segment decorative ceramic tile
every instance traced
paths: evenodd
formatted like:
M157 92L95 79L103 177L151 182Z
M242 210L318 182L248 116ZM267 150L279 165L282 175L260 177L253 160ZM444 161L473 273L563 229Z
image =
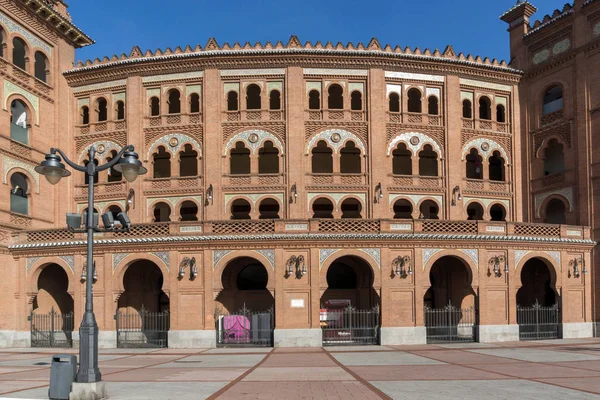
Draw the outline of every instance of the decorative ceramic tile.
M270 250L272 249L265 250L261 249L259 250L253 250L256 252L264 256L269 261L272 268L273 269L274 269L275 259L275 250Z
M89 106L90 102L90 101L89 97L85 98L82 98L78 99L78 108L80 108L84 106Z
M8 104L8 100L12 95L17 94L22 96L27 99L35 111L36 122L39 126L39 98L35 95L20 87L5 79L4 82L4 110L10 110L10 105Z
M195 71L193 72L178 73L170 74L166 74L150 76L142 77L142 83L152 83L156 82L177 80L194 79L203 78L203 71Z
M45 52L49 58L52 54L52 46L48 44L30 31L0 11L0 21L10 33L16 33L23 36L30 46L34 48L36 47Z
M244 143L246 147L250 148L253 154L257 153L258 149L262 147L264 141L269 140L273 143L274 147L278 148L281 156L285 154L285 149L279 138L272 134L263 130L256 129L252 129L237 134L230 139L224 148L223 155L226 157L230 149L234 147L236 143L240 141Z
M430 144L437 153L441 160L444 154L439 145L434 139L430 137L425 134L417 132L405 132L394 137L388 146L387 152L387 156L390 156L393 149L395 149L399 142L405 143L407 147L412 151L413 157L417 157L422 148L426 144ZM414 140L415 139L411 140L414 137L418 138L418 141ZM417 144L413 144L414 141Z
M321 270L323 264L325 260L326 260L333 254L338 251L340 251L340 249L320 249L319 252L319 270Z
M160 98L161 92L159 88L155 88L151 89L147 89L146 92L146 98L149 99L153 97L157 97Z
M567 230L566 233L567 236L580 236L582 235L582 231L580 230Z
M3 168L4 176L3 183L8 185L8 176L11 170L15 168L20 168L28 172L34 180L36 185L36 193L40 194L39 193L39 174L34 170L35 166L24 162L19 160L14 159L5 155L3 157Z
M358 249L363 252L364 252L369 255L376 261L377 265L377 266L381 271L381 252L380 248L365 248L363 249Z
M345 146L346 141L350 140L354 142L356 146L362 150L362 157L366 153L364 144L362 140L352 133L341 129L331 129L320 132L312 137L307 145L305 154L309 155L312 148L321 140L326 141L330 147L332 147L335 153L338 153L339 149ZM339 134L339 140L333 140L338 137Z
M473 102L474 96L473 92L469 92L461 91L461 101L466 99L471 101L472 104Z
M214 250L213 253L213 270L218 265L219 261L232 252L232 250Z
M429 98L429 96L433 95L437 97L438 99L441 97L440 90L439 88L428 88L430 87L426 88L426 97Z
M504 233L505 231L505 227L503 226L486 226L486 232L495 232Z
M503 105L505 108L506 110L507 104L507 98L503 97L501 97L497 96L495 100L497 105Z
M493 140L489 138L478 138L469 142L464 145L462 151L461 160L464 160L465 157L470 151L473 148L477 149L478 153L481 155L484 162L487 162L488 157L495 151L500 151L500 152L506 163L506 165L510 165L510 161L504 148L499 144ZM484 143L488 143L487 150L483 150L481 145Z
M26 271L28 274L33 265L37 263L41 258L42 257L29 257L31 258L27 258L26 265Z
M409 224L396 224L392 223L391 225L390 223L390 230L395 231L408 231L412 230L412 224L408 223Z
M395 93L399 95L401 98L402 92L402 85L400 84L388 84L390 83L386 84L386 95L388 99L390 94L391 93Z
M558 251L546 251L547 254L555 261L559 268L559 270L562 270L561 259L561 253Z
M179 231L182 232L197 232L202 233L203 231L203 227L200 225L196 225L198 226L180 226Z
M240 86L238 82L233 83L229 82L231 83L224 83L224 94L227 95L230 91L234 91L238 93L239 93Z
M404 198L411 200L415 208L423 200L434 200L439 204L440 210L443 209L443 196L439 195L423 195L411 194L389 193L389 205L393 204L397 199Z
M435 248L423 248L422 251L423 263L422 261L423 270L425 270L428 260L436 253L442 250L443 249Z
M116 269L123 260L124 259L132 253L113 253L112 257L113 265L113 271L116 270Z
M566 198L568 202L569 212L573 212L573 190L570 186L565 188L563 188L542 193L540 193L535 196L536 214L537 217L540 217L540 209L545 199L552 195L556 194L562 196Z
M251 76L277 75L285 75L286 69L284 68L269 68L265 69L237 69L221 70L220 73L221 77Z
M426 74L412 73L393 71L385 71L385 78L395 78L408 80L415 81L427 81L444 82L446 77L442 76Z
M75 94L87 91L115 88L114 87L126 86L126 79L122 79L120 80L108 81L100 83L81 86L72 88Z
M72 272L74 272L74 256L72 255L62 255L57 257L61 258L68 266L69 266Z
M195 84L197 85L192 85L186 86L186 97L188 97L193 93L200 95L202 94L202 85L200 84Z
M549 49L545 49L541 51L536 53L533 58L533 63L535 64L539 64L545 61L549 58L550 54L550 50Z
M360 93L364 93L364 83L358 82L350 82L348 85L348 92L351 93L354 91L359 91Z
M553 46L552 53L556 55L561 53L569 49L571 44L570 39L567 38L557 43Z
M508 85L497 84L489 82L475 80L462 78L460 80L460 84L470 86L496 90L508 92L511 92L512 87Z
M279 81L269 81L271 82L267 82L267 92L269 93L273 90L277 90L281 93L283 90L283 82Z
M93 145L96 149L96 157L99 161L104 159L110 155L111 151L116 150L114 151L120 152L122 148L120 145L114 142L106 140L98 141L86 146L82 151L78 159L78 163L82 164L83 160L88 158L89 152L89 148ZM100 146L103 146L104 150L102 153L99 153ZM102 164L102 162L99 163Z
M168 252L154 252L149 254L154 255L163 261L168 271L169 269L170 271L170 253Z
M317 68L304 68L303 72L305 76L306 75L325 75L348 76L368 76L368 70L364 69L339 69Z
M306 83L306 91L307 95L311 90L317 90L320 94L322 90L322 83L320 82L309 81L307 82Z
M530 252L530 250L515 250L515 268L516 270L520 261L524 256Z
M194 150L198 152L200 157L202 154L202 148L199 142L194 138L188 135L181 133L176 133L163 136L158 139L150 146L146 156L146 160L151 160L151 156L155 151L158 146L163 146L166 150L170 152L174 159L178 159L178 153L183 150L183 147L187 144L191 144Z
M116 104L117 101L121 101L125 102L126 100L126 93L124 92L120 92L112 95L113 102Z
M147 205L146 207L149 212L153 204L159 202L166 202L170 204L173 210L177 208L177 205L183 201L193 199L199 204L202 205L202 196L171 196L167 197L150 197L146 198Z
M476 249L459 249L457 250L465 254L470 257L473 261L477 269L478 269L478 250Z

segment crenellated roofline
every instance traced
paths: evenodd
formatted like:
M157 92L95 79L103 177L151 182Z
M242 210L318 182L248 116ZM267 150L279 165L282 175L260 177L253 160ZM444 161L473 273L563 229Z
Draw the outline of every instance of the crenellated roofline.
M505 61L492 60L478 56L466 55L462 53L456 54L452 46L448 46L442 53L436 48L433 52L427 48L423 51L418 47L413 50L409 47L403 49L398 46L392 48L389 44L382 48L376 38L373 38L366 47L361 42L356 46L350 42L345 46L340 43L334 46L330 41L325 44L318 42L314 45L307 41L303 46L294 34L285 46L280 40L273 46L270 41L265 44L257 43L253 46L247 43L243 46L236 42L232 47L227 43L220 47L214 38L210 38L203 49L199 44L193 50L189 45L182 49L178 46L174 51L168 48L164 51L159 49L154 52L149 50L144 53L135 45L128 57L125 53L120 56L114 55L110 58L88 60L84 63L79 61L76 68L64 72L64 76L88 71L97 70L118 66L183 59L189 59L216 56L290 55L315 55L359 57L388 57L396 59L409 59L447 63L486 68L491 70L521 74L519 70L509 67Z

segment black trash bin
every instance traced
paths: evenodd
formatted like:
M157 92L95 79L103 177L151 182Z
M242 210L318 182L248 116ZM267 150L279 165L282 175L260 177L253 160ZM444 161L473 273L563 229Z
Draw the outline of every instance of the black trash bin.
M68 400L71 390L71 386L75 378L77 370L77 356L70 354L58 354L52 356L52 357L49 392L48 393L49 399L53 399Z

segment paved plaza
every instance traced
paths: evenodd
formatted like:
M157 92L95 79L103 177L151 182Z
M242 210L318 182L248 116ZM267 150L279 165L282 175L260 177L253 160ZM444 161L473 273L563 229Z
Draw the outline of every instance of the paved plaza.
M457 344L447 345L332 347L328 348L164 349L104 349L100 351L100 368L108 387L110 399L202 399L206 398L237 399L447 399L600 399L600 339L586 339L494 344ZM51 354L77 350L37 349L0 349L0 398L37 399L47 398Z

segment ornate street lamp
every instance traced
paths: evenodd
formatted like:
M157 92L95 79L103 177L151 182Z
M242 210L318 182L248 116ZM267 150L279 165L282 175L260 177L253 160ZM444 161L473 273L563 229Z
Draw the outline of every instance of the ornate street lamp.
M94 145L89 148L89 163L85 166L78 165L69 159L60 149L51 148L50 152L35 170L40 174L44 175L50 184L55 185L64 177L70 176L71 172L66 170L61 158L72 168L86 174L88 178L88 210L86 214L85 229L87 233L87 266L93 266L93 235L95 231L103 231L95 226L94 219L94 176L100 172L107 170L112 167L123 175L128 182L133 182L140 175L146 174L147 170L139 160L133 146L129 145L125 147L110 161L100 166L94 163L96 152ZM101 374L98 367L98 329L93 310L93 292L92 286L94 279L94 268L86 268L86 293L85 312L80 327L80 339L79 368L76 379L77 383L93 383L101 381ZM128 230L130 224L126 214L120 213L119 219L122 223L124 230ZM112 225L106 230L115 231Z

